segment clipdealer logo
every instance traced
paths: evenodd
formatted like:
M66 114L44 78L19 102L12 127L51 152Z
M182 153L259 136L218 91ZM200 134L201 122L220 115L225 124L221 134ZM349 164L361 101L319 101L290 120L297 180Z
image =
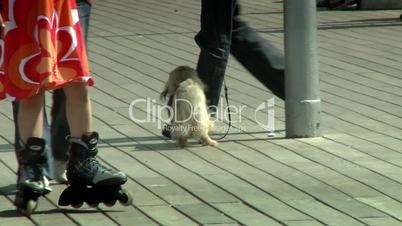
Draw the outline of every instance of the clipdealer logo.
M213 110L215 116L212 120L225 122L229 122L229 118L227 113L230 109L231 119L231 124L242 130L248 130L242 123L244 119L253 120L259 127L268 132L270 136L274 136L275 128L275 97L268 99L260 104L254 109L246 105L232 105L226 106L220 105L219 107L211 106L208 108ZM131 120L136 123L154 123L157 125L157 129L162 129L164 124L173 121L179 121L174 114L167 115L167 112L173 112L174 107L159 104L156 99L146 98L132 100L129 106L128 113ZM176 107L178 103L187 104L191 112L190 116L188 118L180 120L181 123L191 119L195 115L199 113L197 109L187 100L183 99L176 99L172 106ZM250 111L254 111L254 115L252 115Z

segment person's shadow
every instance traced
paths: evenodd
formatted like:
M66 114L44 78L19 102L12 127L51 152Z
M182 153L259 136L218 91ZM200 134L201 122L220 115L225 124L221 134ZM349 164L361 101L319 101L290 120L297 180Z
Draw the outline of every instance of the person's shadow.
M1 187L0 188L0 195L4 195L7 196L11 195L15 195L17 191L16 188L16 184L12 184L8 185L5 186Z
M78 209L58 208L53 208L55 209L51 209L43 211L35 211L34 214L47 214L58 213L79 214L91 213L100 212L120 212L122 211L114 210L107 210L103 209L101 210L97 208L85 209ZM15 201L10 199L12 198L10 197L14 197L17 192L16 188L16 184L11 184L6 186L0 187L0 195L5 197L11 204ZM0 211L0 218L25 217L23 216L26 216L22 214L17 211L14 206L14 208L6 210ZM42 198L44 197L39 197Z
M55 209L51 209L43 211L36 211L32 214L50 214L59 213L78 214L95 213L106 212L123 212L123 210L100 210L95 208L93 209L73 209L57 208L53 208ZM0 211L0 218L7 218L20 217L24 217L26 216L19 212L14 208L8 210Z
M17 191L16 190L16 186L15 184L11 184L1 187L0 188L0 194L1 196L5 196L6 199L10 199L10 197L15 195ZM8 210L0 211L0 218L5 217L16 217L21 215L14 209L11 210ZM10 202L13 202L13 200L10 200Z

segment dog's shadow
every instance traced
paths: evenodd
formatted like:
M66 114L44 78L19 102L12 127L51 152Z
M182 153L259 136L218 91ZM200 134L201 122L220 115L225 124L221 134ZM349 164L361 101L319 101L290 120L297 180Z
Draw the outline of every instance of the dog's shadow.
M176 151L183 148L177 146L175 142L169 138L163 136L159 136L155 135L155 136L128 137L122 138L110 138L102 139L99 148L110 146L124 149L132 147L134 149L131 151ZM272 133L277 135L275 136L269 136L269 133L266 131L250 131L246 133L242 132L229 132L225 138L221 139L226 133L216 133L211 136L212 139L216 139L219 143L234 142L261 141L259 140L271 140L288 139L281 134L285 131L283 130L277 130ZM186 148L199 147L202 145L198 141L193 139L189 139ZM265 136L260 136L263 134L268 134ZM245 136L241 136L243 133Z
M134 151L156 151L160 152L167 151L174 151L181 150L185 148L189 148L198 147L202 146L199 141L194 140L190 139L187 143L185 147L183 147L177 146L175 142L173 141L162 143L156 143L140 144L138 143L134 144ZM170 139L164 138L164 139L165 141Z
M162 136L143 136L139 137L135 137L117 138L110 138L102 139L102 142L99 147L100 148L104 147L104 144L112 146L118 148L126 149L131 147L134 149L131 151L170 151L177 150L177 147L175 143L169 139Z
M165 137L161 136L150 136L146 137L141 137L119 138L112 138L102 139L102 143L100 144L99 148L105 148L110 145L116 148L126 149L131 147L133 149L130 151L176 151L184 148L182 148L176 145L175 141ZM202 146L199 141L193 139L189 139L187 144L185 148L199 147Z

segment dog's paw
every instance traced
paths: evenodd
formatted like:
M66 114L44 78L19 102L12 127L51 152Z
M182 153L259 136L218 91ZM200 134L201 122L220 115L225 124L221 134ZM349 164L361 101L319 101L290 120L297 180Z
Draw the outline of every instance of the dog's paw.
M208 144L208 145L213 146L217 146L218 144L218 142L214 140L211 140Z
M176 146L181 148L185 148L183 147L187 146L187 139L182 137L181 137L177 139L176 142Z
M204 146L210 145L208 146L214 146L218 145L218 142L217 141L213 140L209 137L204 137L200 139L200 143Z

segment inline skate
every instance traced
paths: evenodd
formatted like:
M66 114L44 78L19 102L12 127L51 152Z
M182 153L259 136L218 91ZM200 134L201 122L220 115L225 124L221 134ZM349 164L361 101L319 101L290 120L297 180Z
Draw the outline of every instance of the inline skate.
M18 211L25 215L30 216L34 212L37 207L39 197L48 193L51 191L49 183L44 175L44 168L47 162L45 147L46 141L40 138L30 137L32 138L28 138L27 142L22 150L17 151L17 158L19 165L18 170L17 187L17 191L14 203Z
M63 191L59 199L59 206L66 206L70 205L76 208L80 208L84 202L92 207L96 207L99 203L103 203L108 206L113 206L117 200L123 205L129 206L132 202L132 195L120 186L127 181L127 176L121 172L108 169L101 165L96 158L97 152L98 134L94 132L84 134L81 138L70 138L70 158L67 165L67 178L70 185L68 188Z

